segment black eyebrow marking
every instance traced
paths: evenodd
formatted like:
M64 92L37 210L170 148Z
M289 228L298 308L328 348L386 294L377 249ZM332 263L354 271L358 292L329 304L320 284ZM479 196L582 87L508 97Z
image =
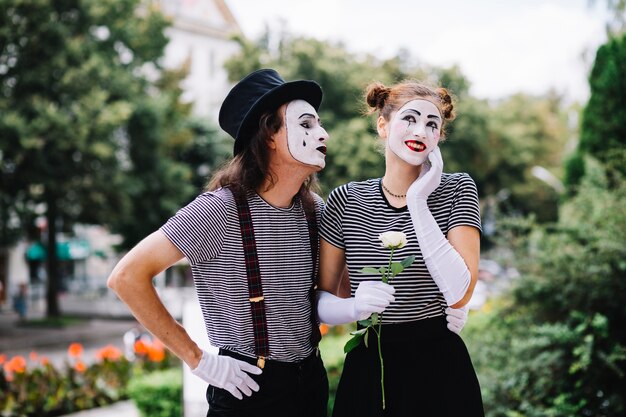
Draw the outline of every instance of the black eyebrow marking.
M421 116L421 114L418 110L412 109L408 109L404 110L401 114L403 114L407 112L412 112L417 113L418 116Z
M316 119L315 115L309 113L305 113L303 114L298 118L300 119L304 117L310 117L314 119Z
M440 120L439 116L435 115L428 115L427 118L431 119L435 119Z

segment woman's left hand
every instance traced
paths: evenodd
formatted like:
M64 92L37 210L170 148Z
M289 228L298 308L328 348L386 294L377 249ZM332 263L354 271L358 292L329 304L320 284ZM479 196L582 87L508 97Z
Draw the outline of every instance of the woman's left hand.
M407 203L409 206L418 199L426 200L431 193L438 187L441 181L441 177L443 170L443 160L438 146L427 156L431 164L426 163L422 164L420 175L409 188L407 192Z
M466 305L460 308L456 308L446 307L445 311L448 329L453 332L459 335L461 331L465 325L467 321L468 315L468 306Z

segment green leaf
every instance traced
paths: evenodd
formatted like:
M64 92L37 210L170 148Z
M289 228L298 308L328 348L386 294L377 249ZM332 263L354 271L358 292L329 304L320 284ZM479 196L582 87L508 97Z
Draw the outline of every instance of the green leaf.
M371 324L373 325L377 325L379 321L379 317L378 313L373 313L371 317Z
M350 333L352 335L362 335L366 332L368 328L363 328L358 330L357 330Z
M363 274L377 274L379 273L379 269L372 267L365 267L359 271Z
M391 265L391 272L393 276L395 276L402 272L404 270L404 266L401 263L397 262L392 262Z
M367 330L363 336L364 342L366 348L369 348L368 341L368 333L369 333ZM366 329L369 330L369 327Z
M354 349L359 346L363 338L363 334L357 334L352 338L348 340L344 346L344 353L348 353ZM367 331L367 327L366 329L360 329L366 331Z
M373 324L371 318L369 319L361 320L357 322L357 323L363 327L368 327Z
M407 268L412 265L412 264L415 260L415 255L412 255L408 257L401 261L401 265L402 264L404 268Z

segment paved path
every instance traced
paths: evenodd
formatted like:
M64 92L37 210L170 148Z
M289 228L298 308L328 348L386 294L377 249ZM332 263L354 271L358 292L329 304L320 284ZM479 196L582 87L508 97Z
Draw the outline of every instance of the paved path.
M135 320L127 319L82 319L77 323L60 328L25 325L20 324L16 315L12 312L0 312L0 354L4 354L10 357L17 355L21 355L27 358L30 352L34 351L47 357L54 365L59 366L65 362L68 345L74 342L81 343L85 349L83 356L86 361L90 360L97 349L109 344L116 346L122 350L124 346L122 337L127 331L135 328L144 330Z
M121 401L112 405L78 412L63 416L64 417L140 417L139 409L137 409L132 401Z

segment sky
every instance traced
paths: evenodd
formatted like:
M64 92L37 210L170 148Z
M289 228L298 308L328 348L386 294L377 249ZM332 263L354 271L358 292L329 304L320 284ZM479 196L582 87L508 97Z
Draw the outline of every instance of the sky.
M343 42L349 51L371 53L383 58L393 57L401 48L407 49L416 62L432 66L448 67L457 64L472 84L470 93L479 98L498 99L518 92L541 94L553 89L562 94L566 101L587 101L589 94L587 79L597 48L606 41L605 23L608 15L604 0L596 0L593 6L586 0L447 0L435 1L413 0L316 0L312 1L290 0L225 0L245 35L255 40L263 31L266 25L277 30L284 26L288 32L330 41Z

